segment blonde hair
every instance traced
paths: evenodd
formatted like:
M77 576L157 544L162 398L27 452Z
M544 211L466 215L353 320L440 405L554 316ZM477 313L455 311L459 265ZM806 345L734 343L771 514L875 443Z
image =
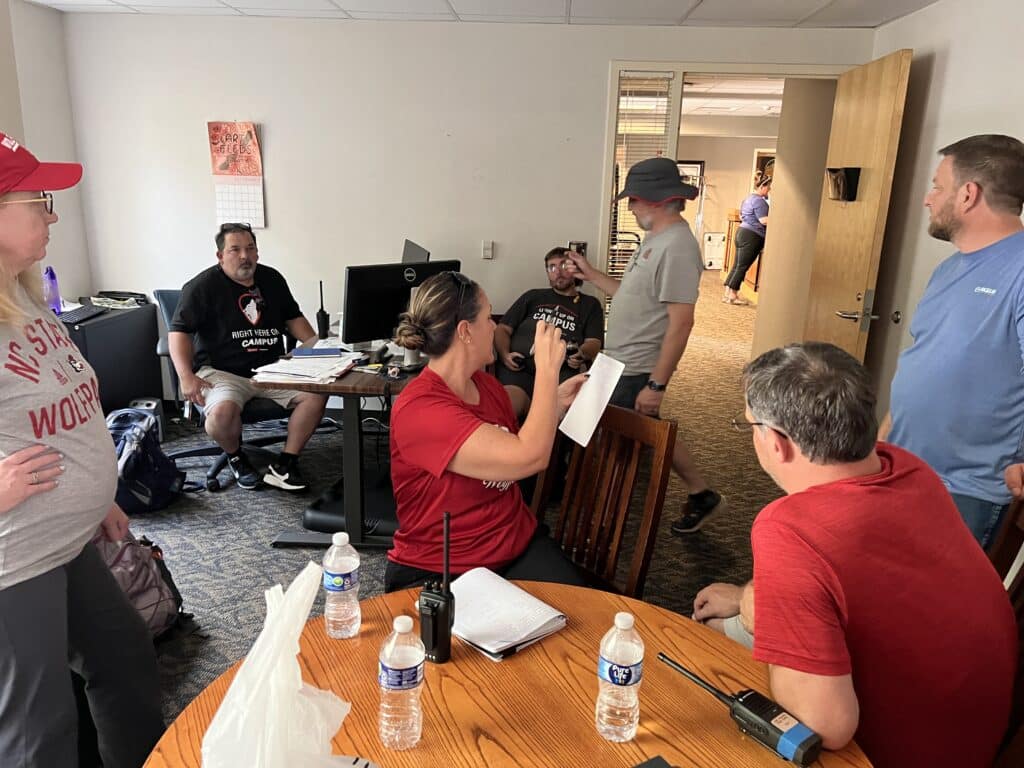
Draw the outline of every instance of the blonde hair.
M479 285L459 272L443 272L426 279L416 291L410 303L408 311L401 314L396 332L396 344L407 349L421 350L430 357L436 357L445 353L452 343L458 323L463 320L472 320L480 312Z
M26 318L27 314L17 297L17 287L20 283L23 290L35 304L43 305L42 277L39 267L36 263L19 274L13 274L4 263L0 260L0 323L10 325Z

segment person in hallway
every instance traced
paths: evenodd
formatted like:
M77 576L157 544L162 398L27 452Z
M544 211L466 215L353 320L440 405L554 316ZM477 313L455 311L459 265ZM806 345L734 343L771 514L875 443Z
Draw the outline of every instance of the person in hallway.
M550 288L529 290L519 297L502 317L495 330L494 339L498 360L496 375L508 393L518 418L522 418L528 410L533 389L534 365L531 355L537 321L542 320L549 325L560 329L567 346L567 355L559 374L560 382L570 378L578 373L595 358L602 346L604 334L604 314L600 303L596 298L579 292L567 248L555 247L543 257Z
M900 355L891 388L890 411L878 436L923 458L942 478L972 533L983 548L992 545L1011 498L1024 496L1024 224L1020 220L1024 199L1024 142L1004 135L975 135L938 150L941 157L924 204L929 211L928 234L937 239L951 242L958 250L935 268L910 324L912 344Z
M215 237L217 264L205 270L185 284L167 338L184 399L204 407L206 432L229 455L229 466L240 488L252 490L262 482L287 491L299 492L308 488L297 462L298 455L321 421L326 408L327 396L281 389L258 389L251 381L255 368L274 362L282 355L284 332L305 345L313 344L318 336L300 310L283 276L275 269L258 263L259 256L255 235L248 224L230 223L222 225ZM262 477L241 449L242 409L254 397L268 398L291 410L285 449Z
M738 305L746 305L750 304L738 294L747 272L763 251L769 212L768 197L772 182L772 177L767 177L759 182L754 192L743 200L740 210L741 222L735 233L735 261L725 282L725 290L723 302Z
M940 478L919 458L896 446L876 442L875 395L867 371L851 355L830 344L811 342L768 351L744 368L745 411L733 424L750 433L759 464L786 494L760 511L752 526L753 582L745 586L714 583L697 594L694 617L753 647L753 658L768 664L771 695L783 707L821 736L826 749L840 749L853 737L875 766L991 766L1009 719L1018 645L1016 618L999 576L964 524Z
M626 365L610 403L658 418L666 388L681 359L694 324L694 312L703 266L697 242L682 214L686 200L695 198L698 190L682 181L674 161L659 157L640 161L629 170L623 191L617 198L629 197L629 207L646 236L633 255L621 281L594 268L585 258L574 252L568 252L578 275L613 298L607 324L606 354ZM677 436L672 465L690 493L678 519L672 523L671 531L678 535L694 532L723 507L722 496L709 487L681 438Z
M385 566L385 590L392 591L439 579L443 566L443 512L451 512L450 568L454 576L483 565L509 578L584 584L577 570L525 504L516 480L534 475L548 464L558 421L583 385L584 373L558 384L566 349L559 329L541 320L536 323L534 342L535 375L532 406L521 428L504 387L483 368L494 360L492 308L481 286L458 272L444 272L427 279L412 298L408 312L401 315L396 337L399 346L423 351L429 359L426 369L398 395L391 417L391 472L399 526Z
M110 541L120 541L128 531L128 518L114 501L117 479L116 455L102 412L95 373L43 299L40 264L46 256L50 227L57 222L51 191L72 188L81 178L82 166L68 163L42 163L15 139L0 132L0 347L5 351L0 380L0 620L0 764L5 768L75 768L78 764L78 719L71 670L85 680L88 708L97 732L100 758L110 768L139 768L163 732L157 660L147 627L118 584L91 540L99 529Z

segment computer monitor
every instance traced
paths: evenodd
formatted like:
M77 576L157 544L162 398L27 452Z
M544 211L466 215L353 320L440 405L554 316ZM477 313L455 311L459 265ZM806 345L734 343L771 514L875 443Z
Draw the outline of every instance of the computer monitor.
M398 316L408 308L412 288L417 287L429 277L445 271L460 271L461 263L458 259L419 264L388 264L347 266L346 271L342 324L342 341L346 344L364 343L382 339L391 339L398 322Z
M402 264L417 263L424 263L429 261L430 253L423 247L407 239L405 239L402 258Z

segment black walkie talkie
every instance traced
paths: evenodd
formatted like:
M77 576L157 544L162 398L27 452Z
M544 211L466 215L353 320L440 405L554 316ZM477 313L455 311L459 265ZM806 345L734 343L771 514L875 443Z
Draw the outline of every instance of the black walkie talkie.
M454 621L455 600L449 586L450 576L449 566L450 520L450 512L443 512L443 579L441 583L429 582L422 588L419 599L421 638L425 647L426 659L434 663L444 663L450 660L452 628Z
M817 759L822 748L821 737L798 720L776 703L758 692L748 689L742 690L731 696L718 689L661 652L656 657L713 695L730 709L730 714L741 730L785 759L801 766L807 766Z
M321 280L319 283L320 301L320 308L316 315L318 334L318 339L324 339L328 338L329 334L330 319L328 313L324 310L323 288L323 284Z

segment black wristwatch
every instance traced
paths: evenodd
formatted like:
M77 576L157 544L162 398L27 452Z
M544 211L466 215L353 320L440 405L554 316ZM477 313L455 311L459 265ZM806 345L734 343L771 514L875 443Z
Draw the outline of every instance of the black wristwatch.
M647 380L646 386L647 388L656 392L664 392L667 388L667 384L660 384L653 380Z

